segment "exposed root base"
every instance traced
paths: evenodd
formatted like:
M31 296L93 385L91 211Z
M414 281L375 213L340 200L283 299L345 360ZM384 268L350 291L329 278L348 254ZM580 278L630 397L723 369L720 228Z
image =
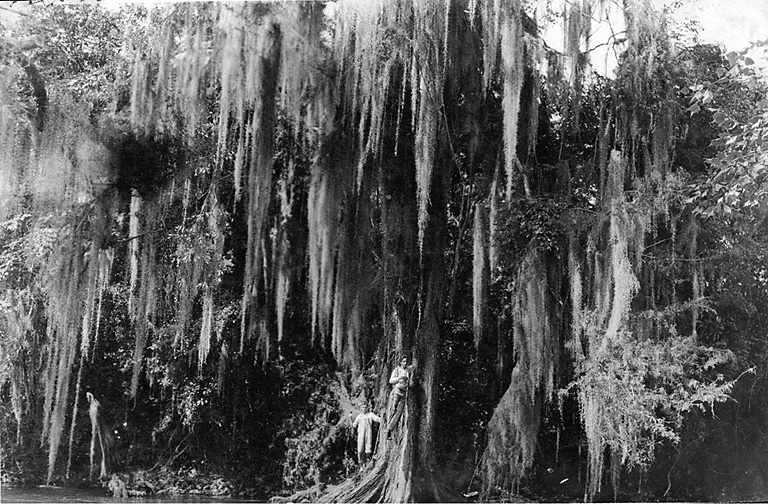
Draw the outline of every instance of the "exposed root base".
M314 485L313 487L297 492L288 497L276 496L270 498L268 502L277 504L292 503L317 502L318 495L322 493L322 485Z
M387 464L383 457L377 460L373 466L369 469L357 474L356 476L334 487L329 487L324 495L319 496L317 502L380 502L383 494Z

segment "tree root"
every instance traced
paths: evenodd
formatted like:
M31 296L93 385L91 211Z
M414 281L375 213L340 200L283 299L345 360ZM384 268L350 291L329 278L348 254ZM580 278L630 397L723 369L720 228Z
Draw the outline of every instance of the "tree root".
M269 499L268 502L277 504L292 503L317 502L318 495L322 493L324 485L318 484L307 489L299 491L287 497L278 496L274 496Z
M377 444L378 452L372 464L367 464L346 480L336 485L317 484L308 489L297 492L287 497L273 497L268 501L281 504L291 502L312 502L325 503L346 502L367 503L413 501L414 482L408 480L413 476L410 468L414 457L412 445L407 442L408 436L407 422L402 422L401 426L393 430L389 438L385 426L380 427ZM333 438L341 433L343 426L348 424L342 419L330 432L323 444L331 443ZM421 481L415 486L427 485L427 490L433 495L437 495L433 481Z
M304 490L299 491L287 497L277 496L271 497L268 502L278 504L312 502L324 503L341 502L380 502L385 480L387 463L383 457L379 457L373 466L362 470L349 479L335 486L327 486L321 483Z
M371 468L359 473L354 477L340 484L333 487L329 487L323 495L318 496L316 502L332 503L333 502L380 502L386 479L387 462L386 457L379 457Z
M340 484L332 486L327 486L321 483L304 490L299 491L287 497L275 496L270 498L268 502L278 504L308 502L328 503L337 502L381 502L386 479L388 464L392 462L387 457L387 447L377 456L373 465L365 466L353 476Z

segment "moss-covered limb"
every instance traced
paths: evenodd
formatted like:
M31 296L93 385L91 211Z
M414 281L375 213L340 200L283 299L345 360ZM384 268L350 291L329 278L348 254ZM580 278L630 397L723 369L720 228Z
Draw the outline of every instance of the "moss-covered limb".
M37 106L37 111L35 115L35 123L38 131L42 131L45 124L49 98L46 88L45 81L36 65L32 61L27 59L22 64L24 70L27 75L34 94Z
M543 414L543 408L554 396L559 354L558 310L553 308L560 303L550 294L557 291L550 282L550 277L558 277L559 265L549 266L546 252L538 248L530 248L521 263L515 282L512 303L513 336L515 349L515 365L512 372L510 385L496 408L487 428L488 438L480 469L486 494L495 487L517 489L520 481L532 468ZM557 271L550 275L549 268Z

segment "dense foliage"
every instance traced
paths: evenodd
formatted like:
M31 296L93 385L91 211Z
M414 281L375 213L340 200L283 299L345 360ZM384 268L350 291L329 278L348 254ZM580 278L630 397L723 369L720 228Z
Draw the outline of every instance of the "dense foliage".
M749 56L682 42L648 1L499 1L393 2L196 2L157 6L35 5L3 29L0 50L0 433L3 472L23 481L72 482L94 479L93 462L107 455L104 485L119 496L178 490L264 497L302 491L293 498L338 501L455 500L463 493L493 500L517 493L549 500L762 498L767 354L762 316L768 302L765 245L765 87ZM403 353L417 366L401 425L390 435L379 427L375 461L359 470L350 417L370 404L386 421L390 373ZM626 33L607 42L618 57L612 76L601 76L589 65L594 22L622 22ZM543 33L560 29L565 43L560 51L545 45Z

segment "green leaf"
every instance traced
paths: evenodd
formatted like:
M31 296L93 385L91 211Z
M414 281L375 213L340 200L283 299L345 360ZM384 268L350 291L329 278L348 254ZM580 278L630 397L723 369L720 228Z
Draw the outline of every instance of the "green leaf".
M722 126L722 125L724 121L727 117L723 112L719 111L713 115L713 120L718 126Z

